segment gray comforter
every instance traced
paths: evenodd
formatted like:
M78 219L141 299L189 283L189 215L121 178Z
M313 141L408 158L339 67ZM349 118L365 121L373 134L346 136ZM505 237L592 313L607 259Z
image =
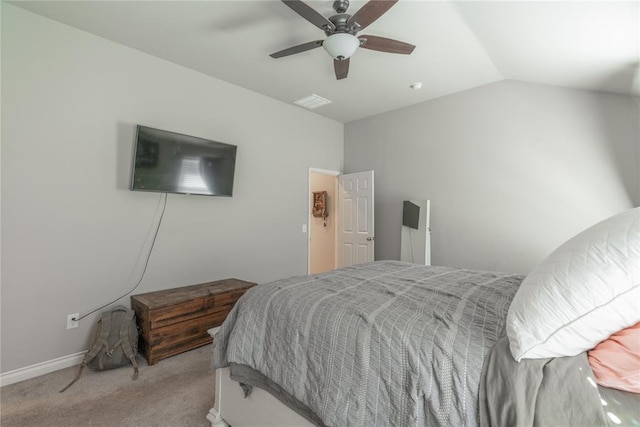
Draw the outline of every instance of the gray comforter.
M239 381L273 390L274 384L282 400L318 424L330 426L373 426L478 425L478 393L484 359L503 332L508 307L523 277L499 273L420 266L394 261L381 261L351 267L320 275L294 277L254 287L241 298L223 324L214 341L213 368L232 366L232 375Z

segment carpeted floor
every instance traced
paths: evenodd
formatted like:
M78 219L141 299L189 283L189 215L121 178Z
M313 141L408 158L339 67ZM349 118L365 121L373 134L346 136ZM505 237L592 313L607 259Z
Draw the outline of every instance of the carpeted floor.
M210 426L205 417L214 402L214 373L210 368L211 344L161 361L153 366L148 366L143 358L138 357L140 372L137 382L131 380L133 369L129 365L114 370L98 372L85 369L80 380L64 393L58 392L76 376L78 366L69 368L0 388L0 423L2 427L58 426L62 427L87 426L192 426L199 427Z

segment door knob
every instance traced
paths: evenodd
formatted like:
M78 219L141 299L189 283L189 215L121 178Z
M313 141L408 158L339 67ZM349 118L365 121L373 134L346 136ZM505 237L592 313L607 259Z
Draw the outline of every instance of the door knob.
M367 237L366 240L369 241L375 241L375 237Z

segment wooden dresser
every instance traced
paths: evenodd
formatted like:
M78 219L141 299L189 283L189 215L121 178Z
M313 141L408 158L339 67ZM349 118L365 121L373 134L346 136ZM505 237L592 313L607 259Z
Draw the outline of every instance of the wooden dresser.
M140 339L139 348L149 365L154 365L160 360L185 351L210 343L212 339L207 330L222 324L235 302L250 288L256 284L236 279L227 279L131 296L131 305L136 314L137 323L140 330Z

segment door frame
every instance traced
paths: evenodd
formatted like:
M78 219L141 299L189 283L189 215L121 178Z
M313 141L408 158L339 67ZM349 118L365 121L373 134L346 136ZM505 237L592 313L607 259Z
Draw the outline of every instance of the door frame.
M307 178L308 183L307 194L307 218L306 222L307 246L307 274L310 274L311 260L311 225L310 221L311 217L311 204L310 202L312 193L311 188L311 175L312 173L332 176L336 178L344 172L339 171L310 167L308 171ZM335 218L336 222L336 230L338 230L338 219L336 214ZM335 259L334 262L335 265Z

